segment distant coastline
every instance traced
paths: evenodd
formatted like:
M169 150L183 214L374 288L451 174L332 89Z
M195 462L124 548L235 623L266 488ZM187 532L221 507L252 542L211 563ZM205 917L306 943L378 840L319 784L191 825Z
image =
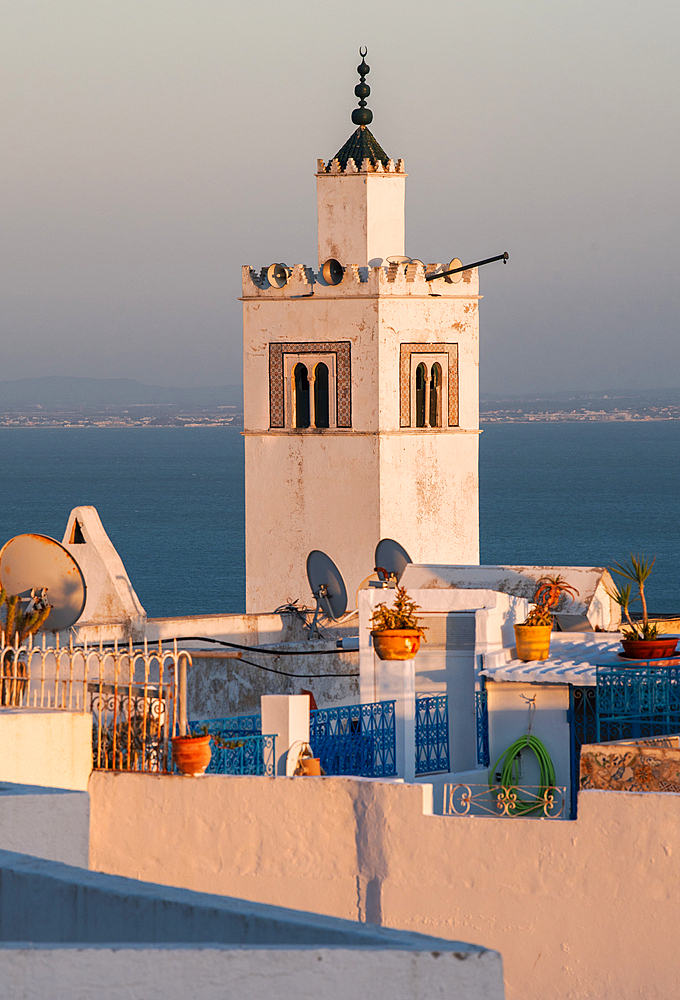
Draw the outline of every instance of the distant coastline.
M0 429L18 429L53 428L66 429L113 428L117 429L134 428L191 428L228 427L243 428L243 417L242 412L221 416L174 415L170 417L151 416L124 420L118 417L95 416L97 417L70 419L59 415L42 414L38 419L34 415L14 414L0 414Z
M544 422L549 423L568 422L572 423L595 422L651 422L680 420L680 412L673 415L646 415L632 414L626 411L616 411L609 413L572 413L568 412L546 413L528 413L502 412L495 411L491 412L480 412L480 423L527 423Z
M643 422L680 420L680 388L644 391L613 391L597 393L578 393L530 394L511 396L482 396L480 403L480 422L486 423L583 422Z

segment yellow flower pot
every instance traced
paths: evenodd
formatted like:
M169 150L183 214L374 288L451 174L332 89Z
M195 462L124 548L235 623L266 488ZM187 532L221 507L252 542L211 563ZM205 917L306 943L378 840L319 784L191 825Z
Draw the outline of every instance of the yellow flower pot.
M514 625L516 642L517 657L524 661L546 660L549 656L550 636L552 629L552 625Z
M388 630L372 630L373 645L376 653L381 660L407 660L415 657L420 645L421 635L417 629L390 629Z

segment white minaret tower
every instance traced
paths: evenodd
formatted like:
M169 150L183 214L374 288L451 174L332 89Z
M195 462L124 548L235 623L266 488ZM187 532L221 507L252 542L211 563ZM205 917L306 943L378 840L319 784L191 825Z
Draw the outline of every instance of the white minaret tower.
M415 563L474 564L479 562L478 487L478 274L476 269L428 282L424 276L442 267L404 258L404 217L405 175L403 161L389 159L367 127L373 115L366 107L368 66L362 58L356 92L361 102L351 118L358 128L330 162L318 161L317 183L319 267L243 268L244 388L246 496L246 611L265 612L296 598L313 603L305 568L309 550L322 549L335 561L345 577L350 608L359 585L372 570L374 549L381 537L393 537L405 547Z

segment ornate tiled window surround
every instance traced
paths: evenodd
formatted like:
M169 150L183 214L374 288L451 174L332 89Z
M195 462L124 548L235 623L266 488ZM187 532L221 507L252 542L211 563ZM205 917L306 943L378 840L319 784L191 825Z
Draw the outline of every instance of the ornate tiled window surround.
M411 362L412 355L425 355L440 354L448 356L448 389L447 426L452 427L458 426L459 421L458 404L458 344L424 343L401 343L400 348L400 427L412 427L412 417L411 395L414 390L412 385Z
M334 354L336 365L336 427L341 428L351 428L351 344L349 341L297 343L276 342L269 345L270 428L286 428L284 369L284 355L309 355Z

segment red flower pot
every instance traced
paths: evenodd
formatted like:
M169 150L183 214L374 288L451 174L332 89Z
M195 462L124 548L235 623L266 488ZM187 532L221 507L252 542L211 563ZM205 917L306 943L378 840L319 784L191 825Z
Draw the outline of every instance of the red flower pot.
M180 736L172 738L172 759L182 774L192 776L203 775L211 759L210 735L202 735L200 736Z
M622 639L621 642L627 658L640 660L670 657L675 653L678 641L676 636L662 636L649 640L636 640Z

